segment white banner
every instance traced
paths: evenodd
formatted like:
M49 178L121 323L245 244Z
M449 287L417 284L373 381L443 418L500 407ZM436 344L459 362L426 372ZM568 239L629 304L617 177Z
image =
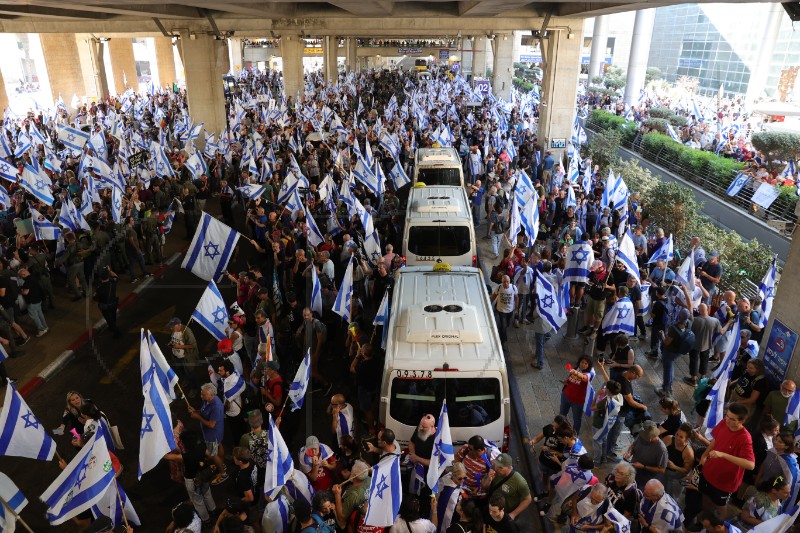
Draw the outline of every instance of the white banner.
M770 206L780 194L780 189L768 183L762 183L755 192L752 198L752 202L766 209L770 207Z

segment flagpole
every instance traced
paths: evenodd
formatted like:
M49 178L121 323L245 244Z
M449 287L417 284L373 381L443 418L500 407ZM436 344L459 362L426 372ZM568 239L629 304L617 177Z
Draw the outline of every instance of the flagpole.
M120 506L124 523L125 523L126 529L131 529L127 519L125 512L125 506L120 493L118 483L115 476L114 483L115 489Z
M0 496L0 504L11 512L15 519L19 521L29 533L35 533L30 527L14 509Z

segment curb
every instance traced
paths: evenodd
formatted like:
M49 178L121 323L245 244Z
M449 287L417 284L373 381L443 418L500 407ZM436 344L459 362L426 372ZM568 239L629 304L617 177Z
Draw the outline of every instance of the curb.
M60 354L32 379L19 389L19 393L25 398L42 387L65 367L74 357L76 352L83 347L97 334L106 328L107 324L105 320L101 318L90 328L85 331ZM165 261L165 266L157 268L150 277L139 284L121 300L118 306L118 313L122 312L135 302L141 292L152 284L156 278L161 277L169 266L173 265L188 249L190 245L188 243L181 251L174 254Z

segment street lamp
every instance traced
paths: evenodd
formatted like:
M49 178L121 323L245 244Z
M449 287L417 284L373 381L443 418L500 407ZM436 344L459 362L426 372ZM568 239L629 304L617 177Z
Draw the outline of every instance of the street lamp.
M225 97L225 111L226 129L228 133L228 141L230 144L230 129L229 118L231 103L232 99L237 87L236 77L226 75L222 77L223 85L223 89Z

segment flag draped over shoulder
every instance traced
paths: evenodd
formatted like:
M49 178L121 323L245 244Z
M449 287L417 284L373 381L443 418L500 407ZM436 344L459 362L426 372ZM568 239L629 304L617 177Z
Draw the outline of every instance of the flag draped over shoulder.
M632 303L628 297L624 297L617 301L604 315L601 326L601 330L603 334L624 333L630 336L635 335L635 320L636 314Z

